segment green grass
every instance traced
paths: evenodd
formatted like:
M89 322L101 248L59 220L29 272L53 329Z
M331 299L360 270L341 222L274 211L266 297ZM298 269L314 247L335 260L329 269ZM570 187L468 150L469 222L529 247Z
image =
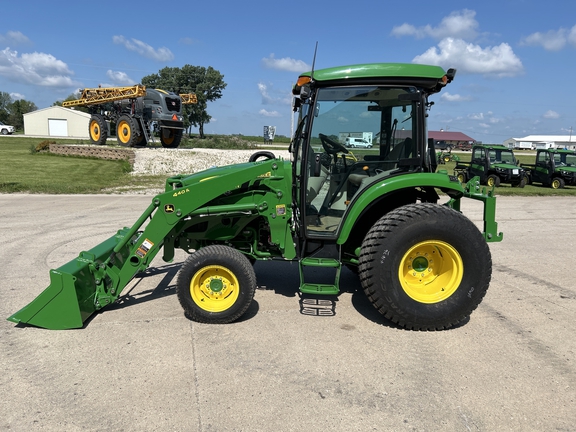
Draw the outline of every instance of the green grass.
M111 161L93 158L54 155L44 152L35 152L31 150L45 139L35 138L6 137L0 139L0 152L2 159L0 166L0 193L33 193L56 194L82 194L101 193L109 188L133 185L134 177L129 174L130 166L127 161ZM74 143L69 140L50 140L59 143Z
M17 137L0 137L0 152L2 159L0 166L0 193L86 194L109 193L113 188L132 189L163 188L167 176L134 176L129 173L129 164L125 161L112 161L93 158L54 155L44 152L32 152L45 139L39 138ZM262 145L263 141L262 137L235 136L209 136L204 140L193 138L185 138L182 143L183 148L202 147L232 149L256 149L256 144ZM527 196L576 196L576 187L572 186L557 190L539 185L528 185L522 189L503 184L496 189L496 194L502 196L508 195ZM516 156L523 163L534 163L535 156L519 152ZM361 160L365 154L375 153L374 149L368 150L354 149L353 153ZM450 174L454 173L455 161L439 166ZM284 137L276 137L274 144L288 146L289 140ZM78 142L66 139L53 139L58 144L74 144ZM462 161L469 161L471 153L457 153Z

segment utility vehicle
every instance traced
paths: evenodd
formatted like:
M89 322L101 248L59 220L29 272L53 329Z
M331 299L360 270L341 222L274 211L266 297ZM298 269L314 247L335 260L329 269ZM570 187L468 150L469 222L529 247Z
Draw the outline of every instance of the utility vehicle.
M471 162L467 162L459 161L454 170L455 174L462 183L473 177L478 176L482 184L499 187L501 183L508 183L512 185L510 186L523 188L526 184L526 176L523 168L519 167L516 159L512 150L502 145L474 145L472 149L472 158Z
M521 164L527 173L528 182L531 184L535 182L540 183L545 186L549 186L554 189L559 189L563 188L567 185L571 186L576 184L576 151L557 149L541 149L537 151L535 164Z

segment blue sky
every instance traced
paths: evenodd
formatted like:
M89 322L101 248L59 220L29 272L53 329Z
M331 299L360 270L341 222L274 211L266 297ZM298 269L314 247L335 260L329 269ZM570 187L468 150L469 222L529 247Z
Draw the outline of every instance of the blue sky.
M299 73L311 69L315 43L319 44L315 68L371 62L415 62L457 68L456 79L432 100L436 101L429 118L429 130L459 131L486 143L499 143L508 138L536 134L576 135L576 2L509 0L475 2L462 0L393 2L324 0L303 2L225 1L72 1L4 0L1 7L2 23L0 27L0 91L34 102L41 109L84 87L131 85L164 67L211 66L221 72L227 85L222 98L207 105L212 121L204 127L206 133L261 135L264 124L277 126L277 134L291 134L291 88Z

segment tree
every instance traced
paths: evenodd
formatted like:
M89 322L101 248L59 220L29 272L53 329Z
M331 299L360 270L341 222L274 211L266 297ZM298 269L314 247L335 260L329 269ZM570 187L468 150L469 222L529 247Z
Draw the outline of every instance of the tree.
M198 127L200 138L204 138L204 124L209 123L211 117L207 111L207 103L219 99L222 95L222 90L228 85L223 81L224 76L218 71L211 67L206 68L199 66L186 65L181 68L173 67L167 67L162 69L156 74L149 75L142 78L142 84L148 87L155 88L160 88L167 91L171 91L177 94L190 93L195 93L198 100L197 104L183 105L183 111L185 118L185 127L193 126Z
M10 113L8 109L10 104L12 104L12 99L9 93L5 92L0 92L0 121L4 122L8 122L8 118Z
M23 130L24 128L23 115L30 112L34 111L38 109L36 105L32 102L21 99L10 104L8 109L10 113L7 121L17 129Z

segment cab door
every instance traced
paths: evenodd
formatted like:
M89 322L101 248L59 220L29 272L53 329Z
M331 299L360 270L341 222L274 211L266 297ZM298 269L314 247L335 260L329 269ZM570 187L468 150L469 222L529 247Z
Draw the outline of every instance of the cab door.
M476 176L480 176L481 182L484 182L486 178L486 154L485 149L480 147L476 147L473 151L471 164L470 169L470 178Z

